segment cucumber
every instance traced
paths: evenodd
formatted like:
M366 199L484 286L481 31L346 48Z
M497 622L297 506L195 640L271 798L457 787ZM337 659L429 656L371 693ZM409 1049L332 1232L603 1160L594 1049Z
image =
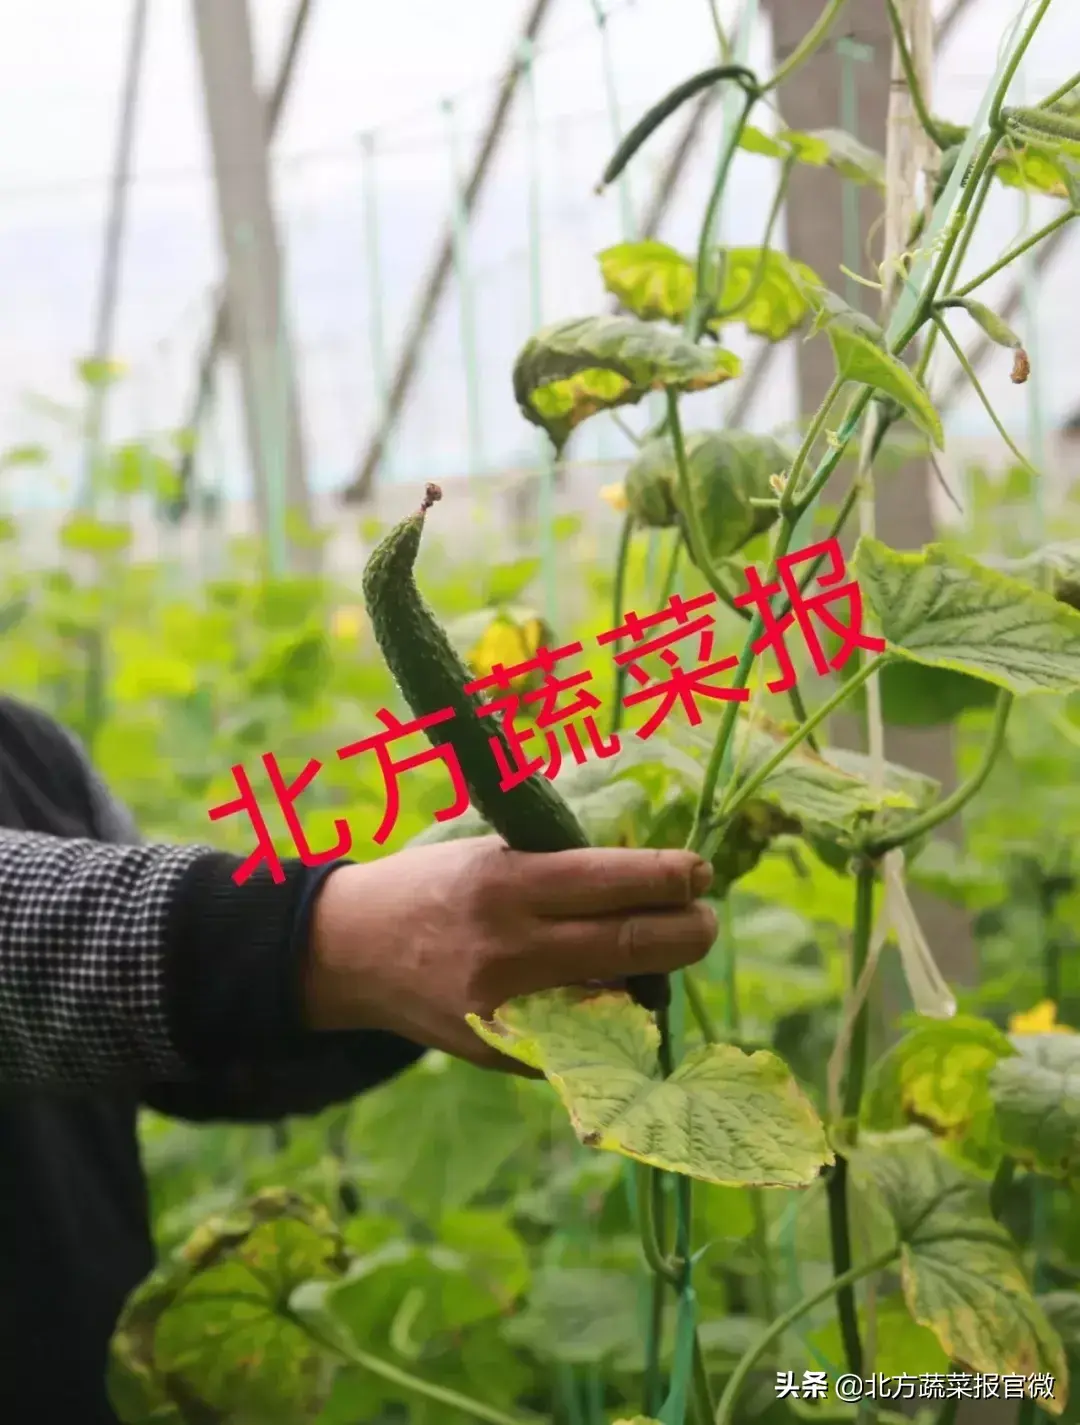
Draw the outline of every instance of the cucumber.
M407 705L417 719L451 708L455 717L426 730L429 741L437 748L448 744L456 754L474 808L514 851L542 853L588 848L590 843L576 816L549 779L537 773L505 792L500 788L500 773L489 739L501 738L509 766L513 763L498 715L480 715L480 700L462 691L473 679L417 588L414 572L428 510L442 497L440 487L429 483L420 509L397 525L372 552L363 575L363 594L375 639ZM666 975L651 975L631 978L626 987L648 1009L666 1006L670 991Z

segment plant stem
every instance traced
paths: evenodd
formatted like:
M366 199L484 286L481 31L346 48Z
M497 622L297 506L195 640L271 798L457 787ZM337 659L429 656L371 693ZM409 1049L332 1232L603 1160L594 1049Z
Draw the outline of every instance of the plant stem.
M660 1278L675 1283L679 1276L676 1266L663 1254L657 1229L656 1210L657 1206L655 1188L656 1172L645 1165L638 1165L638 1225L644 1256L651 1270Z
M1025 53L1029 47L1049 7L1051 0L1038 0L1034 13L1027 25L1007 65L995 92L988 117L988 125L992 132L997 133L1003 129L1002 109L1008 94L1009 88Z
M813 503L829 480L846 453L847 447L857 430L862 417L874 396L873 388L866 386L859 394L854 401L834 446L823 457L814 475L807 484L804 493L798 497L792 508L792 513L801 516Z
M694 1411L699 1425L712 1425L716 1409L706 1364L699 1337L695 1334L693 1362L693 1379L692 1384Z
M1005 444L1022 466L1037 477L1039 473L1023 453L1018 448L1001 421L980 382L966 354L955 338L939 311L935 309L933 313L933 320L949 345L980 401Z
M683 971L683 984L691 1012L705 1043L710 1044L718 1042L719 1038L701 992L700 986L695 976L690 971Z
M672 440L678 477L679 499L683 534L696 566L718 598L733 607L733 599L713 565L707 546L698 508L691 488L689 466L677 395L669 389L667 395L667 424Z
M1014 699L1010 691L1002 689L998 694L990 733L981 762L973 774L943 800L889 835L876 840L868 845L867 852L875 859L926 834L955 815L980 791L990 774L1004 743L1005 734Z
M792 173L797 163L797 157L793 155L785 160L761 242L758 257L746 292L740 300L729 307L717 309L716 317L718 321L726 321L742 312L753 300L760 288L765 272L771 236L780 213Z
M1069 94L1080 85L1080 72L1072 76L1043 99L1037 107L1041 108L1049 108Z
M625 611L625 597L630 548L634 531L634 516L628 512L624 518L617 554L614 587L614 628L620 628ZM626 666L616 664L614 702L612 711L611 732L616 733L621 729L623 714L623 700L626 677Z
M929 111L921 89L895 0L885 0L898 56L904 72L905 81L920 125L939 150L945 147L941 132Z
M992 1214L996 1220L1000 1221L1007 1197L1014 1181L1016 1165L1015 1160L1006 1154L1002 1158L990 1187L990 1205Z
M1060 228L1080 215L1076 209L1069 209L1048 223L1008 251L1005 255L963 286L950 294L950 298L959 298L967 296L1028 251Z
M718 219L732 164L745 126L758 97L758 93L744 91L741 113L725 143L700 232L696 264L695 297L687 323L687 334L693 342L700 339L721 296L722 273L716 274L720 280L713 289L711 259Z
M763 87L762 92L767 93L780 85L808 60L824 40L846 4L846 0L828 0L818 19L799 44L775 72Z
M810 732L824 721L888 660L884 654L871 659L797 728L775 753L736 789L731 797L721 807L716 820L729 818L749 799L777 768L807 737Z
M872 859L866 858L857 870L855 910L853 925L850 986L852 990L858 985L866 963L872 929L874 891L876 879L876 867ZM843 1099L843 1114L845 1119L857 1122L862 1096L866 1070L869 1022L868 1005L864 1000L851 1037Z
M848 1159L839 1151L827 1184L830 1239L834 1273L838 1282L845 1282L852 1269L852 1255L848 1190ZM873 920L873 900L876 869L871 861L863 861L857 873L849 985L849 994L853 994L861 980L868 953ZM869 1032L869 1008L865 999L860 1008L852 1031L842 1106L843 1119L854 1126L857 1122L865 1076ZM863 1373L863 1354L858 1322L857 1306L852 1286L846 1284L837 1288L837 1312L848 1370L857 1376Z
M677 530L675 539L671 549L660 596L660 606L667 605L675 586L682 549L682 539Z
M802 1300L774 1321L763 1335L741 1358L728 1381L716 1415L716 1425L733 1425L735 1404L742 1387L758 1362L795 1322L839 1290L852 1286L864 1277L881 1271L897 1259L900 1251L894 1247L876 1257L869 1262L853 1268L842 1278L835 1279L816 1292Z
M954 1425L961 1402L960 1398L956 1397L945 1401L935 1419L935 1425Z
M731 43L722 24L718 8L717 0L708 0L710 12L718 44L721 59L722 63L730 63L734 57Z
M347 1362L392 1385L396 1386L410 1394L492 1425L525 1425L529 1422L538 1422L538 1417L531 1415L512 1416L453 1390L422 1379L349 1343L324 1337L311 1320L289 1311L288 1318L314 1342Z
M832 409L846 383L842 376L836 375L811 421L788 474L781 500L781 510L786 512L797 507L796 488L799 478L811 455L815 444L825 427Z

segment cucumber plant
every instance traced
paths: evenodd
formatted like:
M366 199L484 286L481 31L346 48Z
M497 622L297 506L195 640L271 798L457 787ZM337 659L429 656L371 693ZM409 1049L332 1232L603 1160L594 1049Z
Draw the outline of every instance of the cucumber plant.
M417 716L452 707L456 717L431 732L454 746L469 784L474 814L423 838L498 830L512 846L545 853L602 840L688 846L712 861L721 926L734 889L772 851L834 884L850 903L847 987L825 1076L800 1073L740 1022L735 944L724 931L725 984L688 971L667 983L544 994L509 1003L472 1028L491 1045L542 1070L586 1149L623 1158L651 1293L632 1397L619 1393L621 1425L734 1425L742 1420L812 1418L791 1392L767 1410L757 1385L832 1302L834 1326L816 1331L813 1348L835 1372L868 1377L882 1357L882 1330L923 1331L945 1368L1025 1378L1024 1411L1069 1418L1068 1360L1079 1344L1080 1294L1035 1288L1013 1231L1017 1193L1026 1179L1071 1185L1080 1164L1080 1038L1045 1020L1016 1034L957 1008L923 936L905 886L936 830L975 800L1007 748L1016 705L1080 690L1080 616L1071 597L1071 556L1059 548L1003 568L939 545L903 554L864 531L852 561L880 645L810 710L795 688L784 722L763 714L758 695L697 726L627 744L605 764L500 791L490 750L491 721L462 689L469 676L413 581L435 488L421 509L388 534L368 563L364 587L375 635L405 700ZM968 131L932 118L921 98L897 7L887 0L918 114L938 153L932 211L911 216L908 249L895 260L901 289L882 326L838 297L815 272L769 245L793 167L830 165L851 181L882 185L883 161L839 132L765 134L749 120L828 32L844 1L831 0L806 41L768 81L738 63L715 66L679 86L635 126L603 175L613 182L655 131L693 95L720 84L738 93L693 256L657 242L623 243L600 254L601 276L621 311L560 322L533 335L514 364L513 389L523 417L545 432L559 458L584 422L659 394L663 409L628 469L614 590L614 625L622 625L629 573L645 533L669 532L663 600L679 578L732 608L733 558L755 559L767 586L817 518L838 539L905 423L934 446L944 437L925 378L938 334L956 349L949 314L962 309L1013 356L1014 379L1026 379L1029 364L1019 337L972 292L1078 210L1076 82L1027 109L1008 108L1009 86L1050 2L1025 7L982 119ZM114 1348L114 1398L124 1420L318 1420L338 1362L397 1387L442 1418L521 1422L536 1415L463 1396L368 1351L354 1329L366 1274L331 1221L287 1194L272 1192L206 1228L130 1300ZM775 342L806 329L831 343L836 377L795 450L743 431L685 428L691 399L741 374L722 334L735 324ZM701 1199L733 1191L749 1208L760 1275L754 1330L718 1371L699 1292L710 1243L692 1235ZM944 710L984 709L985 739L975 766L952 794L880 755L880 715L908 699ZM981 273L960 281L965 258L993 182L1050 192L1066 204L1057 219ZM781 1307L769 1264L774 1238L799 1220L799 1208L778 1223L768 1199L781 1188L822 1204L831 1260L829 1277ZM716 235L734 158L740 147L778 161L777 198L760 248L723 248ZM884 943L896 941L916 1013L907 1034L871 1065L871 995ZM818 735L842 705L866 709L871 755L820 745ZM749 691L767 620L762 610L747 617L729 686ZM820 499L854 456L855 478L830 512ZM858 1419L900 1419L879 1401L864 1401ZM610 699L613 731L626 718L620 678ZM800 581L805 594L822 566L816 559Z

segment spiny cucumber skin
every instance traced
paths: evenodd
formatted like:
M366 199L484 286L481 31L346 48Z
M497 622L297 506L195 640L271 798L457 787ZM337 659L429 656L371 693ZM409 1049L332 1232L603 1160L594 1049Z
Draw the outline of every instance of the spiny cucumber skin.
M488 739L503 735L498 715L479 716L480 701L462 691L473 680L417 588L413 573L424 525L424 512L418 512L395 527L370 556L363 578L363 591L375 638L404 699L416 718L453 708L454 718L424 731L433 746L450 745L457 755L474 807L512 849L527 852L549 852L587 848L590 843L569 806L549 780L538 773L505 792L500 787L501 775ZM515 765L507 747L507 764Z
M500 788L500 773L488 739L502 733L498 715L480 716L480 702L462 691L472 678L418 590L414 575L427 510L442 492L430 485L422 509L395 527L369 557L361 585L376 641L405 701L416 718L452 708L455 717L424 731L433 746L451 745L457 756L474 807L514 851L545 853L588 848L590 843L571 809L549 780L538 773L506 792ZM654 1012L666 1009L671 1000L670 981L665 974L629 976L625 987L641 1006ZM507 747L507 764L514 764Z

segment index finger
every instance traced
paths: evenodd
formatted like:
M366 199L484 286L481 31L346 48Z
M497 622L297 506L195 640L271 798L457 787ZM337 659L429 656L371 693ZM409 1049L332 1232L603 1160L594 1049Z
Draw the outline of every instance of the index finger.
M522 854L518 860L522 897L530 911L546 918L583 918L637 910L684 907L706 892L712 880L712 867L695 853L683 850L591 848L543 854Z

